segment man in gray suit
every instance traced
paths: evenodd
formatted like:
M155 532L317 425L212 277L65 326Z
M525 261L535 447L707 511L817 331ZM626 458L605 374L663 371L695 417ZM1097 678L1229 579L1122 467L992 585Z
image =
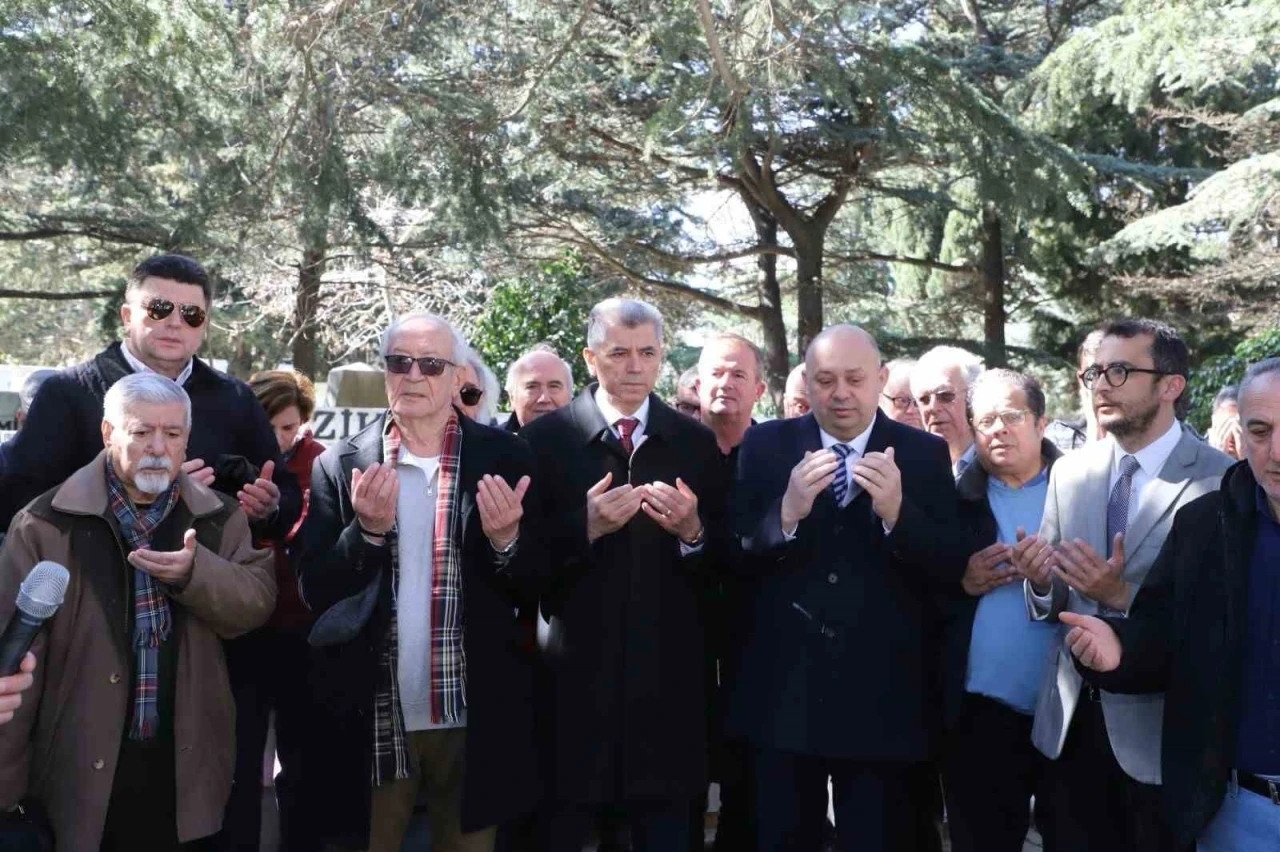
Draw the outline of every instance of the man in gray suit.
M1040 533L1022 538L1014 548L1013 563L1024 576L1028 612L1031 619L1056 622L1061 611L1123 617L1164 541L1177 509L1215 488L1232 460L1203 442L1179 421L1185 410L1189 350L1169 326L1149 320L1121 320L1107 326L1095 360L1079 377L1092 392L1092 405L1109 438L1081 448L1053 468ZM1068 652L1057 642L1037 702L1031 740L1051 760L1036 811L1046 852L1151 851L1172 849L1169 832L1161 821L1159 802L1162 695L1122 695L1101 691L1083 683Z

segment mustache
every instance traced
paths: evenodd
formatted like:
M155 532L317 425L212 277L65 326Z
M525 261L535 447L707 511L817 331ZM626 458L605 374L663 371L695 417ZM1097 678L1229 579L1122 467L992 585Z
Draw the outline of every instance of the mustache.
M172 463L169 458L162 456L158 456L146 455L141 458L137 465L137 470L142 471L149 471L158 470L169 472L172 470Z

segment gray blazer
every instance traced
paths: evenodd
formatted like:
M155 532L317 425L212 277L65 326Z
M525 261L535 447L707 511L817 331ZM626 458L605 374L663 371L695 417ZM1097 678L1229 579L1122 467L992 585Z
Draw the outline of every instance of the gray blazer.
M1222 474L1234 461L1202 441L1184 425L1182 436L1157 477L1145 487L1140 507L1126 534L1124 580L1136 586L1141 584L1159 552L1179 507L1219 487ZM1101 553L1107 553L1106 518L1114 441L1099 441L1068 454L1052 469L1040 533L1041 538L1053 543L1079 537ZM1161 784L1160 750L1163 708L1163 694L1130 695L1102 692L1102 705L1110 742L1119 765L1135 780L1149 784ZM1081 691L1082 680L1064 643L1054 644L1037 700L1032 736L1033 745L1053 760L1060 755ZM1029 615L1034 620L1056 620L1062 610L1096 616L1099 605L1053 577L1050 604L1047 608L1033 596L1029 581L1023 583Z

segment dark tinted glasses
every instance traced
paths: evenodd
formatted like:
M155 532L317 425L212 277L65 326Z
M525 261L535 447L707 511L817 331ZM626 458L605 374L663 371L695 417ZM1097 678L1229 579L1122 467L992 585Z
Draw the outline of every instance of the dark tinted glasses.
M171 315L176 307L182 320L191 328L199 328L205 323L207 315L205 310L198 305L186 304L178 304L163 298L155 297L143 302L142 306L149 318L155 321L161 321Z
M422 375L430 377L440 376L448 366L454 366L453 362L435 357L424 357L416 358L405 355L386 355L384 359L386 370L391 373L398 374L408 374L416 362Z
M948 405L952 403L956 400L958 394L953 391L939 391L937 392L926 392L921 394L918 398L918 404L922 407L930 405L931 401L935 400L942 405Z
M471 385L464 385L459 392L459 397L463 404L467 406L474 406L479 404L484 392L482 388Z

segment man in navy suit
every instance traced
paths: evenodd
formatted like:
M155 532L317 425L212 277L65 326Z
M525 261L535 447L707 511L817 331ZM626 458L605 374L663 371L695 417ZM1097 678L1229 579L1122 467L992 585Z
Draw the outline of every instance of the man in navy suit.
M805 357L810 413L797 419L772 421L749 429L740 451L734 495L736 531L742 541L744 569L754 576L753 614L730 712L729 732L745 737L753 746L757 850L818 849L829 776L833 785L838 850L900 850L909 829L905 779L909 765L924 758L928 750L927 661L937 656L923 637L933 635L925 599L946 587L958 586L965 567L963 548L956 548L956 494L946 442L876 413L887 375L875 339L855 325L837 325L816 336Z

